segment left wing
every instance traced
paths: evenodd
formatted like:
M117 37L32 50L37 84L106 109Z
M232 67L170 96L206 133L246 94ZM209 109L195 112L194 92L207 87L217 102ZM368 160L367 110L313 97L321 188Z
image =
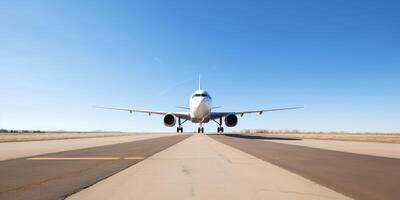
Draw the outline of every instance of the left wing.
M173 114L177 117L179 117L183 119L190 119L190 116L188 112L167 112L161 111L145 110L139 109L121 108L109 107L97 106L93 106L96 108L112 110L125 111L132 113L134 112L145 113L149 115L155 114L153 115L165 115L169 113Z
M245 114L249 114L256 113L263 114L265 112L279 111L284 110L288 110L304 108L305 107L286 107L288 108L283 108L269 109L253 110L249 111L231 112L212 112L211 115L211 119L215 119L218 118L223 117L229 114L233 114L238 115L242 117Z

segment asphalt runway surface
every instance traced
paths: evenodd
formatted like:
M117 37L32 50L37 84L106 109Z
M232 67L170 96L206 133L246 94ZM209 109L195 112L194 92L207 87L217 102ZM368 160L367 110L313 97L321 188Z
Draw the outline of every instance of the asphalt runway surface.
M278 138L232 134L220 135L184 134L150 138L143 137L116 144L105 144L116 139L88 139L81 144L101 145L82 149L82 145L70 146L80 148L61 151L53 148L53 153L38 154L42 149L40 144L52 146L63 141L36 142L29 148L32 153L30 157L10 159L0 161L0 199L63 199L68 197L75 200L107 199L207 199L211 198L222 199L300 199L304 200L313 199L400 199L400 159L383 156L392 155L397 146L382 144L378 144L381 157L376 155L376 144L360 143L359 154L348 152L349 148L343 148L342 142L338 141L328 149L286 144L284 142L295 144L301 140L289 138ZM16 143L15 149L21 150L25 143Z
M137 141L82 149L53 153L26 158L22 158L0 161L0 199L11 199L15 200L24 199L63 199L68 196L92 185L97 182L115 174L126 168L139 162L154 154L182 141L191 135L183 135L181 136L171 136Z
M370 200L375 199L400 199L400 159L380 157L313 148L265 141L266 140L291 140L288 138L273 138L245 136L234 134L229 134L225 135L210 135L210 137L220 142L228 145L268 162L290 171L347 196L356 199Z

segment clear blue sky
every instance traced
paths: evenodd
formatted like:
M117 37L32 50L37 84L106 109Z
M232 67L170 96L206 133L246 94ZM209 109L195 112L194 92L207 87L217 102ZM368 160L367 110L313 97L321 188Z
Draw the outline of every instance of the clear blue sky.
M219 111L227 111L294 106L306 106L303 110L276 112L239 118L239 126L229 130L256 128L337 131L400 131L400 4L396 1L339 0L325 1L318 0L300 1L275 1L165 1L0 1L0 128L20 129L71 130L147 130L175 131L175 128L163 128L161 117L93 109L91 105L100 105L178 111L174 106L186 106L192 92L196 89L198 73L202 75L205 89L210 92L216 106L223 106ZM217 126L212 122L204 129L215 131ZM194 130L195 126L187 124L184 130Z

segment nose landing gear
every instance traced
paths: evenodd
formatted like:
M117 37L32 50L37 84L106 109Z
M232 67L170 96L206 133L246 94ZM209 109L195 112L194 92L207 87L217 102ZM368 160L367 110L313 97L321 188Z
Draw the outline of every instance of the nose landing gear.
M198 133L204 133L204 127L199 127L198 129Z

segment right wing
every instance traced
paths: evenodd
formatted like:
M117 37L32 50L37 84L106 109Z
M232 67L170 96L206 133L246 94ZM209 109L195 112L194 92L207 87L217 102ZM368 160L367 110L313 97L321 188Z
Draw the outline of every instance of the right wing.
M158 115L165 115L169 113L174 114L174 115L183 119L190 119L190 114L187 112L167 112L161 111L145 110L139 109L121 108L109 107L97 106L93 106L96 108L112 110L122 111L126 111L132 113L134 112L145 113L149 115L153 115L151 114Z
M279 108L271 109L255 110L249 111L235 112L236 116L237 115L243 116L245 114L249 114L256 113L263 114L263 112L279 111L284 110L289 110L296 109L305 108L303 107L290 107L286 108Z

